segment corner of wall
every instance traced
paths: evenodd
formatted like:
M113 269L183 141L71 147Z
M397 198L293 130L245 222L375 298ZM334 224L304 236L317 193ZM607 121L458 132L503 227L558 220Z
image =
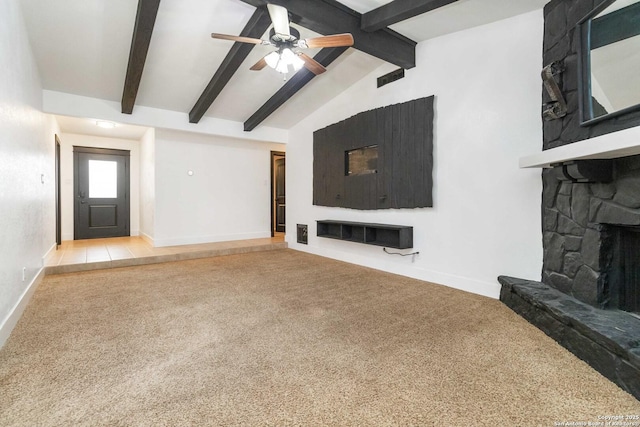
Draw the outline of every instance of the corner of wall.
M0 348L2 348L20 319L33 295L45 276L45 267L42 267L31 282L29 284L13 308L0 325Z

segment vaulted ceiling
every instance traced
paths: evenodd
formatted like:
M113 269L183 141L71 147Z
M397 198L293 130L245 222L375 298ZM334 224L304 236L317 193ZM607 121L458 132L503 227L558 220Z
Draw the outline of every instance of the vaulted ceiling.
M412 68L415 64L413 45L418 42L541 8L548 0L343 0L268 0L289 9L293 27L300 31L302 38L346 32L353 33L355 44L352 48L309 49L305 52L327 66L328 72L315 77L304 69L284 81L282 75L267 67L259 72L248 69L274 48L212 39L211 32L266 38L270 23L264 0L88 0L21 0L25 20L44 89L122 103L122 111L130 114L138 105L185 113L185 120L195 124L204 116L243 122L246 131L261 125L287 129L366 75L386 64L393 68Z

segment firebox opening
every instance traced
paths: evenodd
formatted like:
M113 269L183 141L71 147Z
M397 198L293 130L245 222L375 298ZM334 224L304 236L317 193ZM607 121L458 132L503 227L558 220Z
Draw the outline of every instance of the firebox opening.
M608 277L603 288L603 296L602 300L607 308L618 309L633 313L640 314L640 227L631 227L613 226L611 230L611 262Z

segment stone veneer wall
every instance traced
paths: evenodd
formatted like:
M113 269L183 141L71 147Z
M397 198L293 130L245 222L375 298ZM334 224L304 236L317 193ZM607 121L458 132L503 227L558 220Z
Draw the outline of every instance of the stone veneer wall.
M606 271L609 266L610 259L600 255L601 245L606 245L607 224L640 225L640 158L636 156L614 161L614 181L610 183L583 184L557 181L555 169L543 170L543 197L542 216L544 257L542 279L544 283L594 306L600 306L599 293L606 282ZM544 8L545 23L543 53L543 67L557 60L564 64L565 71L557 77L568 105L567 115L560 119L543 122L543 149L549 149L589 138L640 125L640 112L630 113L586 127L581 127L578 104L578 38L577 23L602 1L598 0L552 0ZM548 94L543 90L543 102L549 102Z
M597 136L640 125L640 111L623 115L586 127L580 127L580 121L578 103L578 38L577 23L593 10L594 6L601 4L603 0L553 0L544 7L545 24L543 48L543 67L556 61L563 63L566 71L556 77L567 102L568 108L567 115L563 118L544 122L543 129L543 149L553 148ZM548 94L543 90L543 102L549 102Z
M583 184L557 181L553 169L543 172L543 240L544 247L543 282L588 304L601 308L607 302L603 297L603 289L607 284L607 275L611 262L611 251L601 250L609 244L609 225L640 226L640 155L614 160L614 181L610 183Z

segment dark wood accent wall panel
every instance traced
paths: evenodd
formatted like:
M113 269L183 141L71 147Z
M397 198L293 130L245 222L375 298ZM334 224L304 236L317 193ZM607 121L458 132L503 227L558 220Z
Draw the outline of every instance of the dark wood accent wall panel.
M434 96L432 96L360 113L350 118L314 132L313 201L314 205L370 210L379 209L432 207L433 137ZM377 172L359 175L347 175L347 151L377 145Z

